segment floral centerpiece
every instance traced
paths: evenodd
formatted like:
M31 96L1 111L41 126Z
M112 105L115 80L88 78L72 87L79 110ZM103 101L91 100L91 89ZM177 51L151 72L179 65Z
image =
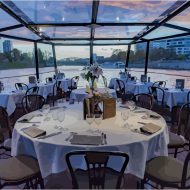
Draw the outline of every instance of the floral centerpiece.
M81 77L86 80L87 80L90 86L90 88L93 92L95 88L97 88L96 84L96 80L101 76L103 75L103 71L101 67L96 63L88 66L87 66L84 68L82 74L81 72Z

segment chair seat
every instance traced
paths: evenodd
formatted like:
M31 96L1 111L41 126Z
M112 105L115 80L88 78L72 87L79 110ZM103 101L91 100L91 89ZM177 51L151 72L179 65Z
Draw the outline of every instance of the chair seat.
M5 140L3 144L4 144L4 147L11 149L11 142L12 142L11 138L9 138Z
M168 146L169 148L176 147L183 147L185 143L185 139L181 136L171 132L169 132L169 142Z
M161 156L157 157L152 159L153 160L148 161L146 166L145 175L146 175L151 178L151 177L159 181L166 183L177 183L177 184L181 182L183 169L183 163L180 161L171 157ZM190 168L187 172L187 179L190 178Z
M107 189L115 189L116 187L117 181L119 174L120 173L111 169L107 168L106 171L105 181L105 185L104 188ZM79 169L75 171L75 176L76 176L79 187L79 189L89 189L89 184L88 171Z
M11 182L24 180L24 179L32 177L40 172L39 166L37 160L31 157L27 156L23 156L19 155L21 156L12 157L7 159L4 159L0 160L0 179Z

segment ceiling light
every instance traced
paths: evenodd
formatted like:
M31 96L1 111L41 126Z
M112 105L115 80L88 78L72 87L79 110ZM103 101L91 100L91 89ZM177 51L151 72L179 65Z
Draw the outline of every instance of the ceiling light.
M118 17L116 17L116 21L119 21L121 19Z

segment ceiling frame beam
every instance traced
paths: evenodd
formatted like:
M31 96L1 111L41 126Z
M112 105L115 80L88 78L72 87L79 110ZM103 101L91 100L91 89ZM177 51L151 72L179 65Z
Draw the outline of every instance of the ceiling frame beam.
M175 9L177 10L175 10L170 14L167 15L169 16L166 16L163 20L159 22L157 26L152 27L145 32L142 32L142 34L138 36L138 34L135 38L134 36L135 40L130 43L132 44L136 42L136 41L142 38L151 32L155 30L159 27L165 24L165 23L173 18L180 13L186 9L190 6L190 1L188 1L182 5L178 8Z

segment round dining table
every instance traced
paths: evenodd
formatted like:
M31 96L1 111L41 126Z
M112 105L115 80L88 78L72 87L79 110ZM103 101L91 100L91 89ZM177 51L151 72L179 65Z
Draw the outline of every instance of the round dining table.
M146 161L154 157L162 155L167 156L168 152L167 145L169 141L168 130L165 120L161 117L156 119L149 117L150 113L157 113L141 108L131 111L129 109L121 107L118 102L115 117L103 120L98 126L95 122L89 125L83 117L83 107L82 103L69 104L65 102L64 112L63 108L55 107L50 109L49 113L44 114L43 111L39 110L25 115L16 122L13 132L12 139L12 156L23 154L30 155L38 159L41 172L43 177L46 177L51 174L65 171L67 167L65 156L68 152L80 150L116 151L124 152L128 154L130 159L127 167L125 173L130 173L140 178L143 178L146 164ZM72 135L77 134L91 136L101 136L102 133L106 134L106 142L98 145L91 145L71 144ZM160 126L160 130L151 135L144 134L139 130L145 123L152 123ZM24 131L25 129L34 127L46 131L46 135L42 137L33 138L27 135ZM60 121L54 120L53 113L57 112L57 114L62 110L65 114L65 118L61 125ZM85 168L85 163L82 158L78 158L73 162L77 167ZM111 164L117 170L117 164L119 160L111 160L107 165ZM120 115L124 112L128 115L128 119L125 122ZM28 119L28 122L22 123L23 119ZM61 128L57 126L62 126Z
M88 97L89 94L87 93L85 88L77 88L79 89L72 90L71 94L70 95L70 100L78 100L78 102L82 101L87 97ZM113 89L108 89L108 90L109 96L110 94L113 98L117 98L117 95L115 90ZM100 93L106 93L106 89L104 88L98 88L97 92L98 91Z

